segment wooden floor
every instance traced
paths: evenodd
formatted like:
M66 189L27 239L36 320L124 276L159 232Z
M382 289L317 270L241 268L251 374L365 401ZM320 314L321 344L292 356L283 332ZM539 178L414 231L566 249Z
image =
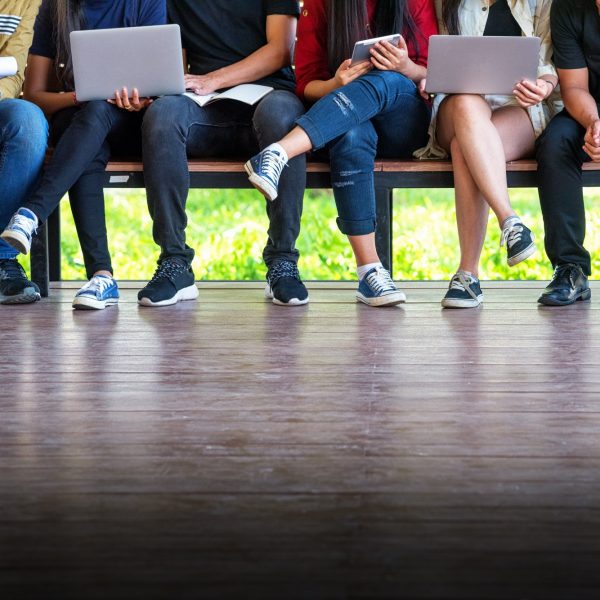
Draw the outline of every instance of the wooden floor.
M92 313L71 311L72 289L60 289L36 306L0 307L4 337L0 394L0 596L1 600L211 599L303 600L356 599L599 600L600 591L600 285L594 287L595 302L559 309L540 308L535 302L543 283L486 285L486 307L468 311L441 311L439 304L444 284L405 285L410 302L401 308L375 310L354 303L353 285L312 285L310 307L283 308L264 302L257 284L201 286L200 301L163 309L138 309L134 289L125 289L120 307Z

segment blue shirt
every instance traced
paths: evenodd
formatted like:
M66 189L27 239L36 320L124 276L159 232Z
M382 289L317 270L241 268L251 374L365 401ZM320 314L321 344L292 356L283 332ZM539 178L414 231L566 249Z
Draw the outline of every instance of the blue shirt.
M84 0L84 12L85 22L82 28L86 30L158 25L166 24L166 0ZM55 0L43 0L40 10L35 22L33 43L29 53L54 59L56 55L56 49L53 41L54 35L54 20Z

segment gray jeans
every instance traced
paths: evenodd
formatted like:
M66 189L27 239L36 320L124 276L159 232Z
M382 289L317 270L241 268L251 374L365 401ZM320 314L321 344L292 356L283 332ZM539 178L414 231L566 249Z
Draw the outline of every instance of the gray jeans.
M158 99L149 107L143 120L142 133L144 169L149 211L153 220L153 238L161 249L160 261L170 257L179 257L190 263L195 251L186 244L185 231L187 220L185 209L189 188L188 157L234 157L245 160L270 144L279 140L293 128L296 120L304 111L303 105L293 93L285 91L274 91L253 107L234 101L220 101L201 108L189 99L181 96L169 96ZM299 254L294 245L299 234L303 199L306 181L306 157L302 155L290 161L280 180L279 197L273 202L266 202L269 220L268 240L262 256L267 266L275 261L284 259L297 262Z

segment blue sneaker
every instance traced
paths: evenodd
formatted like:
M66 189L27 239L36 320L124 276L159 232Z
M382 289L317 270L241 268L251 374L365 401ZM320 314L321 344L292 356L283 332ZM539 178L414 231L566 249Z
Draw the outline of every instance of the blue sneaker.
M287 164L286 158L278 151L270 146L250 159L245 165L245 169L253 186L263 194L268 200L273 201L278 197L278 184L283 169Z
M107 306L117 304L119 299L119 293L117 284L115 280L109 277L102 275L96 275L77 292L73 301L73 308L87 310L100 310L106 308Z
M356 296L357 300L374 307L392 306L406 302L406 297L404 293L397 289L388 271L382 267L378 266L370 270L360 281Z
M38 221L37 216L31 211L25 208L20 208L12 217L4 231L0 234L0 238L8 243L22 254L28 254L30 250L32 237L37 231Z
M458 271L452 278L450 282L449 287L441 303L444 308L473 308L478 306L483 303L483 296L478 279L466 271Z

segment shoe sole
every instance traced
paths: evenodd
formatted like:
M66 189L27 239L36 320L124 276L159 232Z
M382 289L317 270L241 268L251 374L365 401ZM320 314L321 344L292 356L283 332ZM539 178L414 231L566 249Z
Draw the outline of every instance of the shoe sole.
M360 293L356 293L356 299L361 302L370 306L375 307L382 307L393 306L407 302L406 301L406 295L402 292L399 292L391 294L374 298L368 298Z
M470 308L475 308L483 304L483 295L479 295L476 299L463 300L459 299L442 299L441 304L443 308L455 308L459 309Z
M118 304L118 298L110 299L104 301L100 301L92 298L76 297L73 301L72 306L74 309L81 310L101 310L114 305Z
M591 298L591 290L587 289L582 292L576 297L572 300L564 302L549 300L542 296L538 299L538 303L547 306L566 306L571 305L579 301L589 301Z
M195 284L179 290L172 298L157 302L153 302L148 298L144 297L138 300L138 305L146 307L160 307L173 305L180 301L184 301L195 300L199 295L199 291Z
M507 260L508 265L512 267L526 260L532 256L536 251L536 247L535 243L533 243L518 254L508 259Z
M251 165L250 161L245 163L244 167L249 178L250 183L269 201L274 201L278 195L278 190L269 184L262 178L255 173Z
M0 238L9 244L19 252L22 254L27 255L30 249L30 243L25 236L13 231L4 231L0 236Z
M42 299L40 293L33 290L30 291L26 291L20 294L14 296L10 296L0 295L0 304L5 305L16 305L33 303Z
M280 306L298 306L305 305L309 303L309 297L303 300L296 298L292 299L286 303L275 298L269 286L267 285L264 291L264 296L266 300L271 300L273 304Z

